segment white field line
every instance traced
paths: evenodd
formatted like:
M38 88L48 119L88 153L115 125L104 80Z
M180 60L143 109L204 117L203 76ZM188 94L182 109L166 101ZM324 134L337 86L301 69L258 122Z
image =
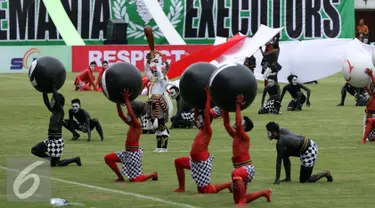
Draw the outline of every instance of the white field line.
M180 203L173 202L158 198L139 194L131 192L127 192L119 190L112 189L86 184L81 183L73 181L66 180L53 177L43 176L44 175L39 175L40 177L59 182L67 184L74 185L87 188L108 192L125 195L143 199L162 203L172 205L179 207L192 208L199 208L192 205ZM0 165L0 169L1 169L14 172L21 172L21 171L13 169L8 168Z
M321 150L328 150L326 151L334 150L338 150L357 149L375 149L375 146L366 146L362 147L354 146L348 147L350 146L334 147L321 147L321 149L318 145L318 149ZM272 152L277 150L274 148L265 149L259 148L253 148L255 149L250 148L250 152ZM164 153L164 154L173 153L189 153L190 150L168 149L168 153ZM211 148L210 152L215 153L221 153L232 152L232 149L229 149L213 150ZM3 154L5 155L0 155L0 157L23 156L30 156L30 154L19 154L7 155ZM98 153L92 153L95 154L100 154ZM159 153L154 153L157 154Z

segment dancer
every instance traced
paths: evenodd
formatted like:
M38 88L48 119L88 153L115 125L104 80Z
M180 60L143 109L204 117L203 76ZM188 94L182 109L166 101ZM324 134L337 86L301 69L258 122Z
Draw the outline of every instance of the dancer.
M280 51L279 44L279 40L280 34L278 34L264 46L266 46L264 53L261 46L260 48L259 48L263 56L262 62L261 63L262 69L262 73L264 77L265 80L264 85L266 88L267 84L267 80L268 78L272 78L276 82L278 82L278 77L277 79L278 73L282 67L278 62L278 59Z
M147 114L151 117L153 129L155 129L155 133L157 142L157 146L154 152L167 152L168 148L169 132L166 124L168 121L169 113L172 103L168 97L166 90L168 83L167 77L165 75L162 71L161 56L160 52L156 52L147 54L147 62L145 66L145 72L151 81L151 85L149 89L149 97L147 110Z
M101 67L97 78L96 85L97 88L99 92L102 92L101 85L101 81L103 74L108 67L108 61L104 60L102 63L102 67Z
M93 74L93 70L94 71L96 67L96 63L95 62L91 62L90 65L90 67L81 72L76 78L74 83L76 92L77 91L90 91L93 89L90 87L93 87L95 91L99 91L98 90L94 82L95 78Z
M352 86L348 83L344 83L346 84L342 87L341 94L341 102L336 106L344 106L346 95L348 93L354 97L356 102L356 106L366 106L369 99L369 96L365 89L366 88L357 88Z
M236 122L234 127L231 126L230 123L229 113L223 110L224 126L229 135L233 138L232 148L233 154L232 161L234 169L232 172L233 193L234 201L237 206L244 206L248 203L257 199L261 197L266 197L267 201L271 203L271 189L246 194L247 185L252 181L255 174L255 169L252 163L249 151L250 147L250 139L246 132L248 132L252 130L254 126L253 122L245 115L242 119L241 112L241 108L244 98L242 95L238 95L236 102Z
M124 179L118 168L116 163L122 163L122 170L123 174L129 178L129 182L142 182L150 179L154 180L158 180L158 173L154 172L151 174L142 174L142 161L143 149L139 147L139 139L142 131L141 126L133 110L133 107L128 99L130 95L127 89L123 92L128 114L127 116L124 115L120 104L117 104L117 111L120 118L129 126L125 143L125 150L113 153L110 153L105 156L104 159L107 165L114 171L118 178L117 178L116 182L120 182L124 181Z
M290 75L287 77L289 84L285 85L282 91L280 102L281 103L286 92L287 90L293 99L289 102L288 107L288 111L300 111L302 110L302 106L306 101L306 106L309 107L311 106L310 97L311 90L302 84L298 83L297 84L297 80L298 76L294 75ZM301 89L304 89L307 93L307 97L302 93Z
M71 101L71 109L69 109L69 119L65 119L63 123L64 127L68 130L73 134L73 136L72 140L76 140L80 137L80 133L79 135L76 130L81 131L88 134L88 141L92 140L91 139L91 131L95 128L100 136L102 142L104 139L102 127L98 119L94 118L92 119L87 111L81 108L81 104L80 99L76 98ZM75 118L76 120L73 119Z
M80 157L76 157L68 159L60 160L61 155L63 154L64 146L64 139L62 135L62 130L64 115L64 111L63 107L65 103L65 99L63 95L57 92L55 84L53 87L53 95L50 102L47 93L43 93L43 99L44 103L47 108L52 114L50 117L48 132L48 138L31 148L31 153L38 157L46 159L50 161L51 167L62 166L66 166L71 163L75 163L79 166L82 165Z
M210 115L210 109L211 99L208 87L205 88L207 97L204 112L195 110L195 123L199 131L193 142L192 147L190 154L190 158L188 157L181 157L174 160L179 186L176 190L172 192L185 192L185 173L184 169L190 170L193 179L197 185L199 193L217 193L224 189L229 189L231 192L231 181L223 184L210 185L210 179L212 167L212 161L214 156L209 154L208 148L212 135L212 130L211 126L212 118Z
M365 71L370 77L372 81L371 85L370 83L370 88L366 87L366 89L368 93L371 97L368 102L365 110L364 123L364 132L363 137L361 141L361 144L363 144L367 141L365 140L374 141L375 133L375 95L374 97L375 89L375 78L371 69L366 69Z
M269 78L267 82L267 87L264 88L262 98L261 104L261 108L259 109L258 114L266 114L270 113L275 114L279 114L280 112L281 103L280 102L280 88L279 84L273 80L275 79ZM268 92L269 96L269 99L268 99L266 104L264 104L265 97Z
M300 183L307 183L305 182L313 183L323 178L327 178L327 182L332 182L333 178L329 170L316 174L312 175L313 170L318 154L318 147L316 143L312 140L306 137L307 136L297 135L291 132L285 128L280 128L278 124L274 122L269 122L266 126L268 138L271 140L273 139L277 140L276 151L277 149L276 172L276 176L274 184L278 184L281 182L291 182L291 165L289 157L299 157L301 161L300 172ZM286 178L280 181L280 175L282 162L283 160Z
M171 120L172 124L170 128L170 129L175 128L186 128L188 129L193 128L194 124L194 110L185 103L182 99L179 90L180 89L176 86L171 86L169 89L169 94L171 95L172 99L175 99L177 104L177 111L175 115L176 116L171 117Z

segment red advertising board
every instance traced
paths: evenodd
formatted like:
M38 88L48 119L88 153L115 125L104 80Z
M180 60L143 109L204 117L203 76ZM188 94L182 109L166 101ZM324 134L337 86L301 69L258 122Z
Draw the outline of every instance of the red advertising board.
M141 71L143 71L144 65L144 59L147 53L150 51L148 45L129 46L131 45L104 45L102 46L72 46L72 72L80 72L87 68L90 62L95 61L99 67L103 60L107 60L111 64L119 62L128 62L134 65ZM169 63L174 62L179 60L186 55L209 46L210 45L183 45L179 46L165 45L159 45L154 48L164 54L163 60L167 60Z

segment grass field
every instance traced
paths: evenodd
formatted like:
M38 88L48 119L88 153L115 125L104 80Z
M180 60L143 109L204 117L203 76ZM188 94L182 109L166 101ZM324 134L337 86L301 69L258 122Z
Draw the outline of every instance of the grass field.
M318 85L314 84L308 86L312 91L310 108L304 107L303 112L287 112L286 107L289 100L289 94L284 100L281 115L257 115L261 97L261 83L255 103L242 113L252 118L256 127L250 132L251 142L251 154L256 170L255 177L247 192L269 188L273 190L272 203L268 203L262 198L248 205L248 207L296 208L335 207L345 208L362 207L374 207L375 176L373 172L373 160L375 148L373 144L360 145L364 107L355 107L353 98L348 95L345 107L335 107L340 99L340 92L343 82L342 75L336 75L320 81ZM115 105L106 99L101 92L75 92L72 87L74 75L69 73L65 85L61 91L65 96L67 104L64 109L69 109L70 100L77 97L81 99L82 107L102 122L106 141L100 142L98 134L93 132L92 141L88 143L83 133L78 141L70 141L71 134L64 130L65 144L64 158L80 155L84 166L80 167L73 165L62 168L53 168L52 176L66 181L52 180L52 197L64 198L69 201L79 203L85 207L107 208L124 207L233 207L232 195L226 191L214 195L203 195L197 194L196 186L187 172L185 193L170 193L178 186L173 164L174 158L188 155L196 130L171 130L169 153L152 153L155 146L155 139L153 135L142 135L141 144L145 151L143 158L144 173L158 171L160 180L134 184L126 183L114 183L115 175L105 164L103 158L106 153L123 149L124 139L127 128L117 116ZM7 158L17 156L30 156L30 148L45 138L50 114L44 106L41 94L32 88L25 75L3 74L0 78L0 134L0 166L6 166ZM334 177L333 184L322 180L315 184L298 184L300 160L292 158L292 182L287 184L273 185L275 174L275 142L270 142L266 137L265 124L270 121L274 121L296 133L305 135L316 141L319 147L319 154L314 172L330 169ZM219 183L229 181L232 168L231 163L231 140L224 130L221 119L213 121L214 134L210 146L210 152L216 157L213 162L212 183ZM7 201L6 180L6 170L0 168L0 207L12 208L33 207L37 208L50 207L49 203L16 203Z

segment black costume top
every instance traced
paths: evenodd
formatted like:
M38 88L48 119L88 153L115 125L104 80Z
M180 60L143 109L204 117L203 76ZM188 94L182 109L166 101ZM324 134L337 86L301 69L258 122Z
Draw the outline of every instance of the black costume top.
M88 112L85 110L81 108L77 111L79 112L74 112L73 109L69 109L69 120L72 121L73 119L73 117L77 120L79 124L87 124L85 125L90 126L90 122L91 118Z
M269 97L269 100L280 100L280 86L277 84L273 85L272 87L268 87L268 86L264 88L262 98L262 102L261 100L262 106L263 106L266 94L268 93Z
M281 161L284 160L284 166L286 164L285 163L290 164L289 157L291 156L300 157L301 153L307 152L306 151L309 146L311 140L306 137L301 135L294 134L287 129L285 128L281 128L279 132L279 137L276 146L277 151L276 172L276 180L279 180L280 176L281 168Z
M300 92L301 90L301 88L309 92L310 90L306 87L303 85L299 83L295 84L297 85L288 84L285 86L284 86L281 97L282 100L285 94L287 90L288 91L293 99L296 99L297 97L297 92Z
M52 107L49 101L47 93L43 93L43 100L45 104L48 109L52 114L50 117L48 132L48 135L54 137L61 137L62 133L62 129L64 117L64 110L62 106L61 107L61 102L58 94L57 91L53 92L53 98L54 102Z
M192 108L188 106L188 104L184 101L183 100L180 94L176 97L177 107L177 111L176 115L180 115L183 112L188 112L192 111Z

